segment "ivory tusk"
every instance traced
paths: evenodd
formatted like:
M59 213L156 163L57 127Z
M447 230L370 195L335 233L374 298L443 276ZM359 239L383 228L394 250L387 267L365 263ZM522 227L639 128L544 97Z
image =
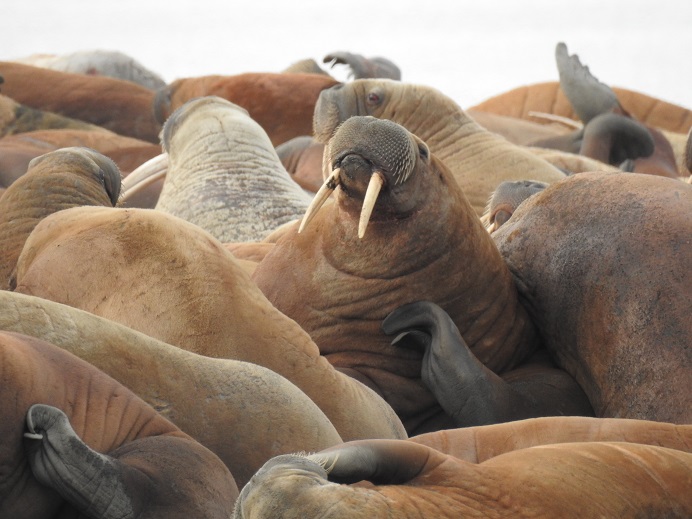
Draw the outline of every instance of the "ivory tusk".
M121 201L127 200L134 194L160 178L166 175L168 167L168 153L162 153L140 165L122 180L121 187Z
M340 182L340 169L336 168L326 180L320 188L311 202L299 226L298 233L302 232L305 227L312 219L336 188Z
M364 235L380 191L384 183L384 179L381 173L375 171L372 175L365 194L363 205L361 211L358 232L358 237L362 239Z

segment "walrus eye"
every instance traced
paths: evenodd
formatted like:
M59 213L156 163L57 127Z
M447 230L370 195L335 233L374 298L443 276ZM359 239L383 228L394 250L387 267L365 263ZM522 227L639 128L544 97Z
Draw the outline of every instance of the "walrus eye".
M429 151L428 147L424 144L420 142L418 146L419 150L419 154L421 158L426 162L429 158Z
M379 104L380 100L380 96L374 92L370 92L367 96L367 102L370 104L374 105Z

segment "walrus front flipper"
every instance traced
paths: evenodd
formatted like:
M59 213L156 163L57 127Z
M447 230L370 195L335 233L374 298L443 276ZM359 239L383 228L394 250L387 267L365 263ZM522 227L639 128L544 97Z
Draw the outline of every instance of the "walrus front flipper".
M562 370L546 365L543 359L537 363L522 367L501 377L490 370L480 362L466 344L454 323L445 311L432 302L418 302L402 306L393 312L383 321L382 328L386 335L400 334L394 339L393 344L424 349L421 378L434 395L440 405L458 427L491 424L535 417L567 414L592 415L593 411L584 393L571 376Z
M620 106L617 96L609 86L601 82L591 74L587 66L582 65L577 55L569 56L566 44L559 42L556 47L555 55L560 79L560 87L570 102L579 119L585 124L598 115L612 111Z
M27 414L27 423L28 431L25 435L29 440L27 447L29 464L34 475L39 482L54 489L65 499L78 509L90 517L121 519L135 517L133 503L127 492L122 472L122 465L116 460L91 449L76 434L64 412L52 406L37 404L31 407Z

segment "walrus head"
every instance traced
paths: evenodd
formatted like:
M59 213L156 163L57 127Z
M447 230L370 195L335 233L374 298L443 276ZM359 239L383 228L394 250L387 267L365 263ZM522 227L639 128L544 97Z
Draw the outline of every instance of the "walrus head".
M326 180L316 195L305 214L299 228L300 233L335 189L340 186L345 199L362 201L358 232L359 239L363 237L380 194L389 198L388 203L383 205L384 211L395 212L399 217L412 209L414 200L400 195L403 186L420 166L430 162L430 153L426 144L401 126L391 121L368 116L348 118L336 131L325 148L323 167L328 170Z
M547 183L533 180L523 180L519 181L508 181L502 182L494 192L489 201L485 213L481 219L490 233L494 232L507 221L522 202L531 196L544 190L548 185Z

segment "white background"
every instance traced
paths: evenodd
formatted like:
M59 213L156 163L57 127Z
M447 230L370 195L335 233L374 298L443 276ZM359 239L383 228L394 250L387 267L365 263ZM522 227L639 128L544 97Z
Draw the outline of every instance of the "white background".
M692 0L353 0L197 1L153 0L4 0L0 20L0 61L41 53L62 53L95 48L124 51L169 81L180 77L262 71L279 71L297 60L310 57L318 59L336 50L389 58L401 68L404 81L436 86L465 108L516 86L558 79L553 53L557 41L565 41L571 54L576 52L597 78L612 86L626 87L692 108ZM334 74L343 80L343 69Z

